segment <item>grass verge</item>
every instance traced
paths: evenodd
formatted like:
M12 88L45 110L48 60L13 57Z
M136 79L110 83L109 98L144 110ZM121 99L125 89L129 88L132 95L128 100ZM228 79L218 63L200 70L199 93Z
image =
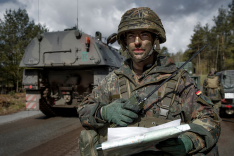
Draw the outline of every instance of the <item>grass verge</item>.
M13 94L0 94L0 115L5 115L15 113L20 111L25 110L26 106L25 105L25 93L17 93Z

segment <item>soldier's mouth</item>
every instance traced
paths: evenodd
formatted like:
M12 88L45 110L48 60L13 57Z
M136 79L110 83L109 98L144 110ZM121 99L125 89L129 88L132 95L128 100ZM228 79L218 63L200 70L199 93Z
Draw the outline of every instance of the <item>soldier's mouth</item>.
M140 48L136 48L133 50L135 54L136 52L137 54L145 52L143 51L145 50Z

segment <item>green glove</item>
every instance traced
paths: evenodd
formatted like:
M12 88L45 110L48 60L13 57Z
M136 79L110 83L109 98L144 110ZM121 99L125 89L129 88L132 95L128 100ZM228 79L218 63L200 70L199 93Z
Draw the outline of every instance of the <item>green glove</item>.
M108 105L102 107L102 110L101 115L104 120L109 122L110 123L114 123L120 126L127 126L128 124L133 122L135 118L138 118L138 115L134 112L138 112L139 108L139 106L137 105L129 104L125 105L124 102L127 101L123 99L119 99L113 102Z
M193 148L193 144L191 140L187 135L183 134L179 136L179 138L172 139L168 139L164 141L163 141L156 145L156 149L157 148L174 156L184 156Z

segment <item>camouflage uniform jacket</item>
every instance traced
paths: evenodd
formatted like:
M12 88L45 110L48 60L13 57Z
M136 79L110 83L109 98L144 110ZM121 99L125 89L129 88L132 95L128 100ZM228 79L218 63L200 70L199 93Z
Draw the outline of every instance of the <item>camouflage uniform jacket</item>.
M121 66L119 69L114 72L109 73L100 83L97 87L93 89L92 93L85 98L78 108L79 117L82 124L84 128L89 129L99 129L104 127L107 123L103 121L96 117L96 113L99 108L104 105L110 104L112 99L113 95L120 95L117 73L128 78L130 81L130 85L131 91L137 90L141 98L146 96L148 94L162 82L159 81L164 79L162 78L168 77L171 73L177 69L173 61L169 58L160 56L156 60L153 66L145 71L139 79L137 77L131 68L131 60L127 59ZM169 120L174 120L180 118L180 114L183 114L183 118L182 121L190 124L191 132L187 132L188 136L189 136L193 143L193 149L189 154L198 155L203 155L208 153L210 155L216 155L218 151L213 149L217 149L216 144L220 135L221 128L220 127L219 118L215 112L213 111L212 107L199 101L197 102L198 97L201 96L209 102L211 101L202 94L198 95L195 93L199 90L194 86L192 79L185 72L184 77L185 78L180 80L178 88L177 88L175 100L180 101L179 103L175 103L170 107L170 111ZM158 92L162 92L164 85L145 101L146 116L153 117L151 116L157 117L159 113L160 107L153 104L159 99L157 98Z
M213 74L209 74L205 80L204 79L203 88L203 93L207 96L212 99L213 98L212 96L214 96L214 98L217 98L217 96L219 100L217 101L219 101L224 98L224 90L222 85L220 81L219 79L219 81L217 85L218 85L218 89L217 92L218 90L217 94L216 91L217 90L210 88L207 87L207 83L208 79L209 78L213 79L214 77L218 77L217 76ZM209 93L209 91L210 92L210 96ZM210 91L208 90L210 89Z

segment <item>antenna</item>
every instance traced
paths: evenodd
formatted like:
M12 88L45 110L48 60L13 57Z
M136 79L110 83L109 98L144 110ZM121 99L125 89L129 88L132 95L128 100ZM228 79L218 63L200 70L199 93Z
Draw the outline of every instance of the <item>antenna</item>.
M77 31L78 29L78 0L77 1Z
M38 27L39 25L39 0L38 1Z

